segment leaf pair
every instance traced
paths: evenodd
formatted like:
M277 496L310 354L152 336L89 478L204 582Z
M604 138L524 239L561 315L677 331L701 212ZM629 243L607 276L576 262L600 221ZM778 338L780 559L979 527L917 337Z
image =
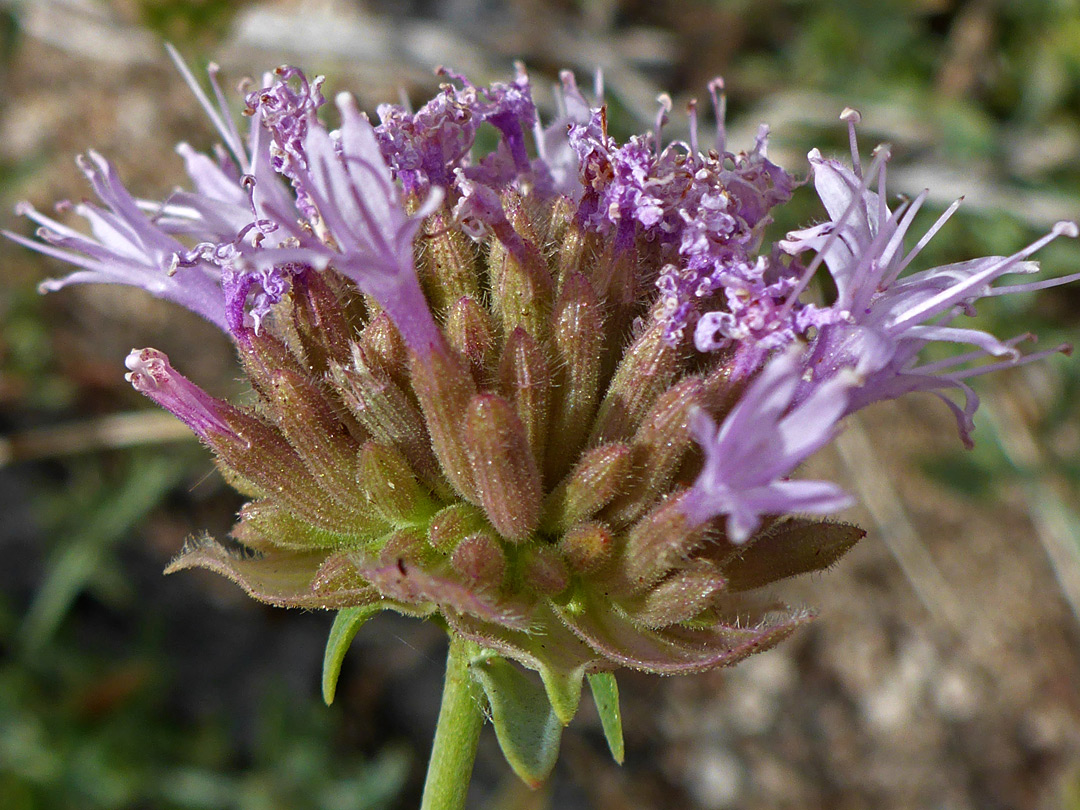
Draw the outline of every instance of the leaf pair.
M545 686L510 662L491 651L483 651L470 662L470 670L481 686L488 701L491 721L504 756L516 774L531 788L538 788L549 776L557 760L563 727L573 717L578 695L563 694L564 700L557 697L562 690L556 690L555 706ZM345 608L338 612L329 635L324 658L322 689L325 702L330 705L334 699L343 659L357 632L375 614L386 607L382 603ZM588 680L612 756L620 764L625 756L617 685L613 673L603 672L588 675Z

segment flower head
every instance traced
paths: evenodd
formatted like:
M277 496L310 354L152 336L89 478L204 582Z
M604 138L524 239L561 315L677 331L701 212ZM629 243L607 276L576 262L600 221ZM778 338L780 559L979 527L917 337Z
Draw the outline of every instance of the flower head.
M863 174L855 151L852 169L811 152L814 182L831 220L771 246L761 244L773 209L789 199L797 183L766 157L766 129L747 152L727 151L722 84L711 85L719 125L712 149L700 149L694 104L689 143L663 143L664 102L654 131L620 143L607 132L605 107L591 104L565 73L557 120L542 126L523 70L509 83L480 88L457 75L417 112L386 105L373 126L348 94L334 98L341 125L332 131L321 121L322 81L282 67L246 98L250 130L242 139L211 73L216 105L180 66L225 142L214 157L179 147L194 188L153 204L130 196L107 161L93 153L82 165L105 206L79 205L92 237L24 207L22 212L41 225L40 241L10 238L82 268L62 281L134 284L200 313L232 335L257 403L243 408L215 399L173 370L164 354L145 348L128 357L131 384L184 421L212 449L226 478L250 498L232 534L245 553L209 540L189 545L169 570L203 566L230 577L260 600L291 606L384 608L439 618L453 633L540 672L555 712L566 723L576 707L583 674L626 666L659 673L688 672L728 664L780 641L809 616L756 597L760 586L829 565L864 535L858 528L799 517L836 512L851 500L834 482L792 479L799 465L833 438L847 413L909 391L959 388L969 399L956 409L965 436L975 401L965 377L1020 361L1017 342L952 325L978 298L1075 279L995 288L1003 274L1035 272L1029 255L1058 234L1077 235L1071 222L1010 257L991 257L903 275L951 210L905 255L902 242L925 195L890 211L885 194L886 151ZM839 293L829 305L804 301L801 293L824 262ZM942 341L975 347L951 360L920 364L925 345ZM475 155L478 128L487 123L500 134L497 148ZM968 366L983 354L998 358L988 366Z

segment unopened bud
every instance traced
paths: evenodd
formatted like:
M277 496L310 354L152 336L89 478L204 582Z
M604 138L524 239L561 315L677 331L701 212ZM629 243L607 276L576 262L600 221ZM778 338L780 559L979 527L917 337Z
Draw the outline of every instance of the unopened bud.
M633 526L628 535L622 558L621 574L627 585L635 592L640 592L651 586L688 557L704 538L704 530L700 528L691 528L682 511L683 496L674 496L663 502Z
M448 342L467 362L477 385L483 385L488 381L494 361L494 355L496 348L496 325L488 310L471 297L463 297L452 305L447 315L445 329Z
M422 251L417 265L425 292L437 311L446 312L464 297L475 299L480 295L477 272L478 257L472 242L456 227L452 216L444 209L431 214L424 222L421 239Z
M703 386L699 377L689 377L661 394L631 442L634 466L638 473L633 483L621 491L615 501L606 508L603 514L603 519L616 528L624 526L638 519L669 490L675 475L688 451L694 446L687 426L691 410L700 404Z
M600 523L593 522L580 524L570 529L560 538L559 549L572 571L581 574L590 574L599 570L612 558L614 547L614 540L610 529Z
M566 590L570 583L568 566L554 548L540 545L530 548L526 554L522 572L524 583L543 595L554 596Z
M380 312L370 320L361 332L354 354L358 350L367 365L375 372L382 372L403 389L407 389L409 384L409 355L408 348L389 316L384 312Z
M465 537L481 530L486 524L483 514L473 505L462 503L456 503L445 507L435 514L428 526L428 542L433 548L444 553L451 553Z
M519 325L532 335L542 339L548 328L548 319L554 293L554 284L545 259L538 246L539 240L527 214L520 196L516 192L510 191L503 196L503 208L507 220L491 222L491 226L497 240L491 243L488 264L493 294L493 307L507 334Z
M565 477L545 501L543 522L544 528L556 534L563 532L578 523L592 517L613 499L630 481L633 469L631 447L625 444L611 443L587 451L569 475Z
M678 351L664 339L664 326L660 319L650 318L649 324L623 356L599 409L589 443L594 445L609 441L627 440L631 437L660 395L672 382L678 370Z
M726 582L713 565L702 563L674 573L644 594L634 606L624 605L635 623L652 628L662 628L693 619L709 606L720 592L724 590Z
M514 542L521 542L535 529L538 521L542 495L540 477L529 447L526 432L512 405L503 398L492 394L481 394L474 397L469 405L465 422L465 437L477 495L491 523L502 536Z
M360 450L357 477L358 482L372 510L390 524L399 526L421 522L435 512L435 504L420 485L403 455L392 447L368 441Z
M325 371L330 358L345 363L349 357L349 348L352 332L336 296L318 271L312 271L294 277L292 292L296 304L293 308L294 323L309 366L319 373Z
M414 355L410 363L413 389L421 406L434 451L443 472L460 496L473 503L480 503L464 436L464 416L476 392L476 385L464 362L453 353L436 351L421 359Z
M553 366L557 375L552 394L551 434L560 438L548 445L545 462L545 478L550 481L558 480L575 461L588 432L598 401L604 337L604 320L600 303L587 279L579 274L570 274L564 281L556 307L554 332L552 336L554 360Z
M415 399L410 396L379 366L368 366L358 347L354 347L353 362L347 366L331 363L330 376L336 392L359 424L377 442L395 447L402 452L412 468L431 489L439 494L448 493L449 488L440 470L429 442L423 416L417 406Z
M502 584L506 569L506 556L499 542L488 533L478 532L465 537L454 550L451 556L451 565L472 587L498 589Z
M331 496L345 504L350 504L353 500L358 443L349 433L322 392L308 378L287 370L281 370L274 374L271 381L273 396L270 407L276 422L315 478Z
M547 435L551 379L545 353L532 337L520 327L512 332L506 343L499 367L499 385L503 396L513 404L526 432L531 453L536 460L542 459Z

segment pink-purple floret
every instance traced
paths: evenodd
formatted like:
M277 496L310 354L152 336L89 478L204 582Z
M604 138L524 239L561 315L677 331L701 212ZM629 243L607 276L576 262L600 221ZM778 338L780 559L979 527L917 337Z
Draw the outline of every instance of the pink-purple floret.
M454 73L431 101L414 112L400 105L382 105L375 127L344 94L336 99L342 126L332 133L319 120L322 78L310 82L296 68L281 68L246 98L250 129L245 143L235 127L211 69L213 103L183 65L182 70L226 144L208 156L183 144L178 148L195 190L176 192L161 204L134 199L107 160L92 152L79 163L105 207L83 202L73 208L91 227L87 236L25 205L18 210L40 225L37 242L9 232L8 238L81 268L65 278L44 282L43 291L89 281L134 285L192 310L239 339L272 315L296 275L333 267L379 301L417 355L447 350L415 275L412 243L423 219L447 201L468 234L492 232L512 251L514 235L499 202L506 189L571 201L579 227L608 238L616 251L655 250L660 258L657 312L669 343L725 354L733 378L750 380L741 400L718 427L701 412L690 426L706 460L686 499L686 516L697 523L726 514L730 539L749 538L767 514L832 512L850 501L834 483L787 480L799 464L831 439L843 417L870 404L919 390L939 395L953 411L967 443L978 398L964 380L997 368L1028 362L1065 347L1023 356L1015 348L1025 336L1003 341L984 332L951 325L981 298L1075 281L1079 274L1032 284L992 287L1002 275L1038 271L1028 256L1058 235L1077 236L1074 223L1058 223L1048 235L1010 257L990 257L901 275L955 206L906 254L903 239L926 195L889 210L885 189L886 151L880 151L864 175L855 150L851 167L810 152L814 185L830 218L762 250L763 231L774 207L789 200L797 182L766 157L766 128L748 153L727 152L719 82L711 87L719 121L714 148L699 150L696 106L691 105L691 141L662 144L665 108L654 131L619 143L607 133L605 111L590 105L569 74L563 74L558 115L547 127L541 125L524 70L509 83L480 88ZM200 432L222 427L196 388L155 354L128 358L134 384ZM831 304L803 301L803 291L823 262L839 293ZM972 350L936 363L919 363L922 348L938 342L967 344ZM475 155L478 130L485 123L499 134L498 146L488 155ZM961 392L962 406L943 394L945 388ZM846 111L853 144L856 114Z

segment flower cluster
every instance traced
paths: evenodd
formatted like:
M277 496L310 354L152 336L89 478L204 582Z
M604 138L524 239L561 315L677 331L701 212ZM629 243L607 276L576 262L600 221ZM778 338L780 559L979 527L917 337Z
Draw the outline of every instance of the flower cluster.
M1078 235L1070 222L1014 254L907 272L955 206L905 253L904 240L926 194L890 209L885 187L888 151L880 148L864 172L855 143L856 113L845 110L852 141L852 166L810 152L813 182L829 220L763 246L771 210L789 199L797 183L767 157L767 129L748 152L727 151L721 83L710 87L719 119L713 146L702 149L693 105L690 142L663 143L664 104L654 131L620 143L609 134L602 99L590 102L566 73L555 122L542 126L524 70L510 83L481 88L455 75L419 111L384 105L375 126L344 93L334 99L341 125L332 131L319 118L322 82L285 67L246 96L247 135L241 136L211 70L212 97L180 66L225 144L211 155L179 146L193 188L156 203L131 196L108 161L94 153L79 162L102 202L73 207L90 224L89 236L24 205L21 212L41 225L38 242L9 232L9 238L81 268L42 289L89 282L131 284L191 309L231 335L257 402L237 407L203 392L154 349L135 350L127 360L131 385L185 422L213 452L227 480L249 498L229 542L191 542L169 569L209 567L272 604L333 609L379 607L440 619L454 634L539 672L560 720L572 717L584 674L625 666L658 673L690 672L731 663L779 641L809 617L761 596L760 586L830 565L864 535L855 527L813 519L852 503L833 482L791 479L800 464L832 439L845 415L915 390L933 392L953 409L966 442L977 401L967 378L1065 349L1020 356L1018 342L952 324L981 298L1072 281L1080 276L995 287L1003 275L1037 272L1030 255L1057 235ZM805 292L823 263L837 292L830 303ZM920 361L925 346L945 341L970 347L946 360ZM499 136L495 150L478 155L476 134L487 123Z

